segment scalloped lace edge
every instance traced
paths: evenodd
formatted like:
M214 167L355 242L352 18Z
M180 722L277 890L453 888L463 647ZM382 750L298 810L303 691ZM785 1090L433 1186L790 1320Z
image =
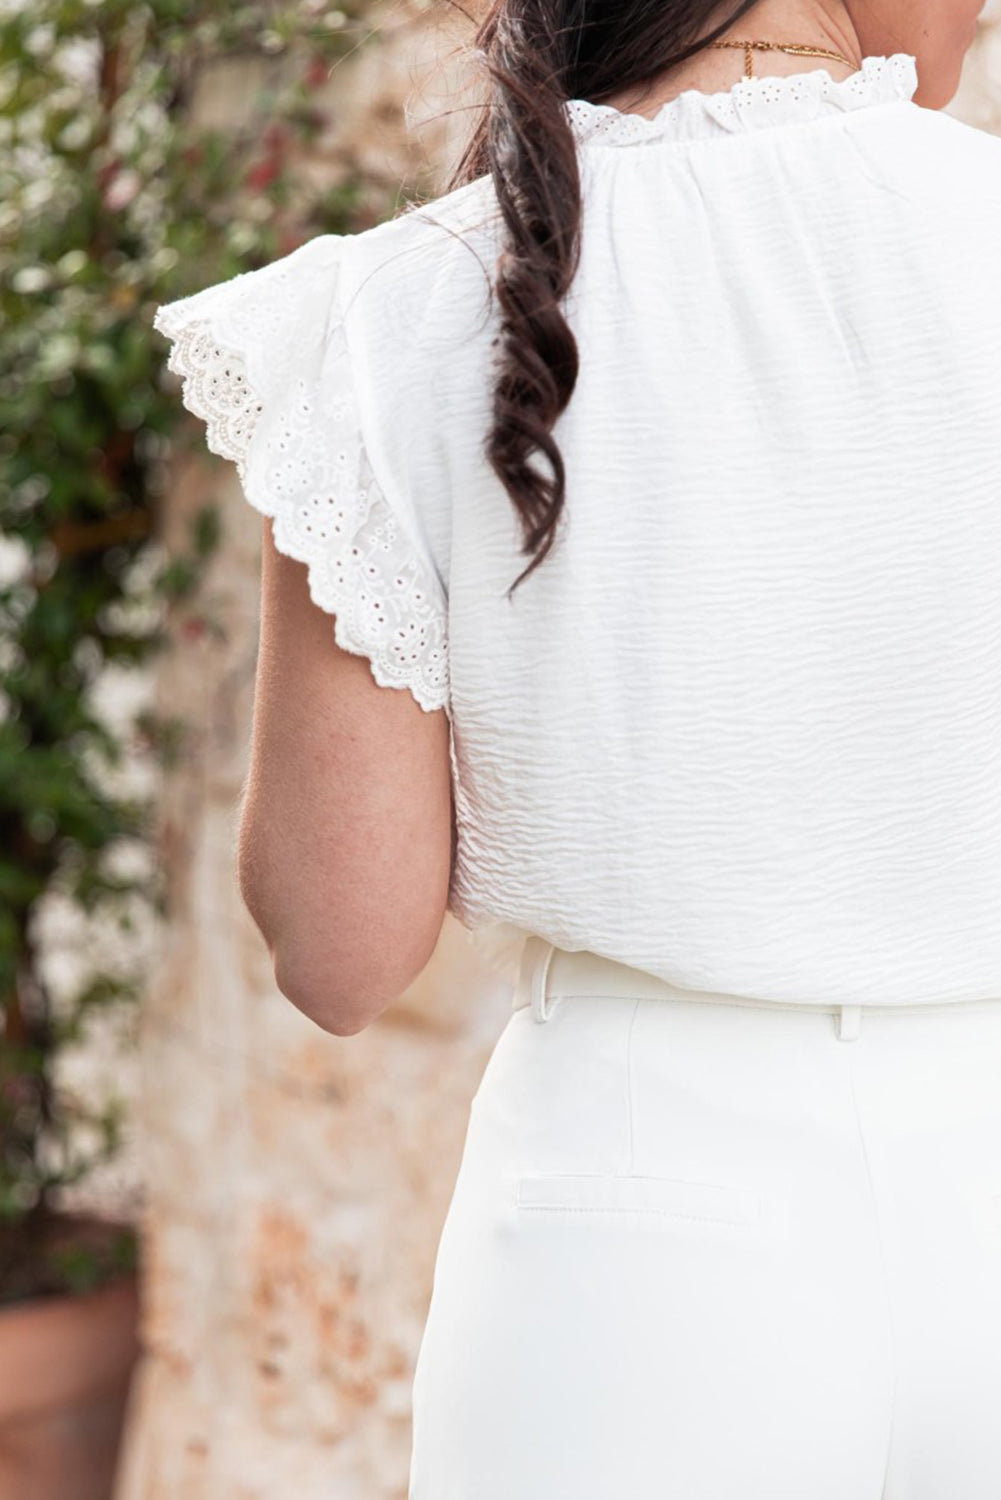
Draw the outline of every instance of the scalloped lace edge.
M880 103L910 100L917 86L916 58L910 53L896 53L886 56L866 56L857 72L838 80L824 66L788 75L757 75L749 79L741 78L728 88L712 92L689 88L663 103L652 117L624 111L614 106L581 98L568 99L564 105L570 127L579 141L592 140L601 145L628 144L663 138L684 139L689 130L696 136L704 131L755 128L735 113L737 101L749 100L757 106L787 105L798 97L813 104L823 101L836 108L848 111ZM722 114L734 111L730 126L723 125Z
M413 557L409 571L414 575L410 588L402 590L429 633L430 670L415 661L404 667L392 658L381 618L374 625L364 626L359 619L359 605L370 593L362 575L364 555L356 540L370 533L397 535L397 522L377 484L359 439L358 450L365 482L356 491L359 502L353 521L357 566L350 586L332 576L326 541L308 536L295 523L292 507L259 488L249 470L250 445L265 406L255 391L243 353L220 341L210 317L186 317L167 306L157 310L152 326L171 341L166 367L181 379L183 406L205 424L205 443L210 452L234 463L247 501L257 512L271 520L276 551L305 565L311 601L333 617L334 642L344 651L367 658L373 678L379 686L407 689L427 713L442 707L451 718L448 676L448 645L445 624L430 604L435 594L424 562ZM224 398L214 396L212 379L196 350L207 343L230 365Z

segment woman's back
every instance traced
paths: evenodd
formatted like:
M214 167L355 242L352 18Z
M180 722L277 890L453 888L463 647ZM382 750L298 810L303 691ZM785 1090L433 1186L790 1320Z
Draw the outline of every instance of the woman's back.
M517 518L484 456L496 322L487 284L501 229L487 178L360 235L317 239L278 267L241 279L272 342L293 355L312 423L323 413L315 394L350 380L353 403L340 430L372 466L378 504L357 522L369 580L395 596L381 635L359 610L353 638L384 676L449 713L458 839L449 906L470 928L505 920L569 949L586 948L689 987L821 1002L880 997L881 1004L996 995L1001 976L1001 277L1001 141L914 103L914 58L870 58L843 84L817 71L711 95L686 92L649 120L578 100L568 106L581 154L583 217L581 264L564 306L581 354L577 388L553 430L567 465L566 505L554 551L509 597L524 562ZM291 510L317 504L317 477L302 463L278 485ZM281 456L265 393L260 451ZM351 620L345 579L327 600Z

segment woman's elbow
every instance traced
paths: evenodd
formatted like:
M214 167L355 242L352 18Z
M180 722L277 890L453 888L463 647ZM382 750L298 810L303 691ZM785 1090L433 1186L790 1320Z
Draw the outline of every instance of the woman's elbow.
M387 998L383 990L361 982L345 983L342 975L336 983L328 974L318 979L315 969L303 963L299 953L289 957L281 946L271 950L276 984L281 994L303 1014L329 1034L345 1037L356 1035L378 1018L395 997L391 995Z
M365 942L356 946L340 944L319 946L301 931L269 942L276 985L283 996L322 1029L335 1036L352 1036L367 1028L401 997L423 968L434 945L426 940L418 949L400 933L386 933L377 941L367 931Z
M316 953L314 944L302 930L302 898L296 899L286 870L280 879L268 863L260 859L250 838L243 837L236 862L237 884L243 904L270 953L276 988L291 1003L318 1026L334 1035L351 1036L364 1029L385 1007L373 993L372 974L360 983L357 975L348 974L344 962Z
M403 994L429 961L446 914L447 882L408 879L390 900L384 894L385 877L380 868L368 882L357 868L348 878L340 872L311 873L307 882L293 880L288 862L277 873L272 861L252 858L253 846L246 840L238 860L238 881L242 899L270 952L277 989L299 1010L331 1035L351 1036L365 1029Z

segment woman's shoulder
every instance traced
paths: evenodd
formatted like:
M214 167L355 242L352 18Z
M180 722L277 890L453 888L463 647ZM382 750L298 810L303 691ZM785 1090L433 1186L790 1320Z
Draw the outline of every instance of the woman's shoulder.
M962 295L985 298L993 307L1001 284L1001 137L945 111L910 103L872 112L869 119L837 135L838 152L849 151L848 165L852 190L845 189L842 211L847 224L866 243L884 245L887 253L873 257L874 274L881 269L895 280L917 278L926 286L963 281Z
M934 193L954 194L973 193L984 205L995 204L1001 207L1001 136L947 111L911 105L905 112L886 118L883 138L899 148L913 183L923 183Z
M359 279L385 267L386 274L420 288L425 277L439 275L442 267L460 254L478 250L495 235L501 222L491 176L485 174L439 196L406 202L395 214L376 224L345 237L351 241L350 255Z
M406 202L395 214L355 236L374 245L397 239L429 244L440 243L441 235L473 233L480 229L486 229L496 222L498 211L492 176L484 174L452 189L426 199L417 198Z
M491 177L485 174L454 190L408 205L382 222L341 238L339 245L341 304L348 334L358 351L368 350L374 360L378 353L405 378L414 360L438 350L446 353L468 337L490 306L501 223Z

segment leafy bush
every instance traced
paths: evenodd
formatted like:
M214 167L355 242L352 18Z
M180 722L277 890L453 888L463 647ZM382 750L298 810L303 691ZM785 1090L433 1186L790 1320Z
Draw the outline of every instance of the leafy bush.
M98 690L110 673L144 672L170 641L173 611L193 598L220 531L214 506L196 514L184 549L168 554L159 539L171 439L184 418L152 318L155 305L283 254L314 232L353 230L365 224L364 183L348 162L333 189L315 186L303 165L328 120L323 101L332 63L359 44L357 15L328 5L196 4L184 0L38 0L0 14L0 753L0 1301L90 1284L126 1265L130 1252L119 1238L99 1252L85 1233L75 1246L52 1232L62 1191L112 1154L118 1141L118 1110L92 1108L60 1085L57 1066L61 1052L78 1041L92 1013L136 1001L144 974L101 962L68 996L57 996L46 973L37 921L43 900L57 893L92 920L133 929L138 909L162 917L165 891L156 869L152 797L131 790L124 772L137 756L165 765L184 750L183 725L143 708L123 729L101 713ZM255 69L262 87L221 130L198 125L199 106L236 62ZM131 848L151 856L144 863L122 857Z

